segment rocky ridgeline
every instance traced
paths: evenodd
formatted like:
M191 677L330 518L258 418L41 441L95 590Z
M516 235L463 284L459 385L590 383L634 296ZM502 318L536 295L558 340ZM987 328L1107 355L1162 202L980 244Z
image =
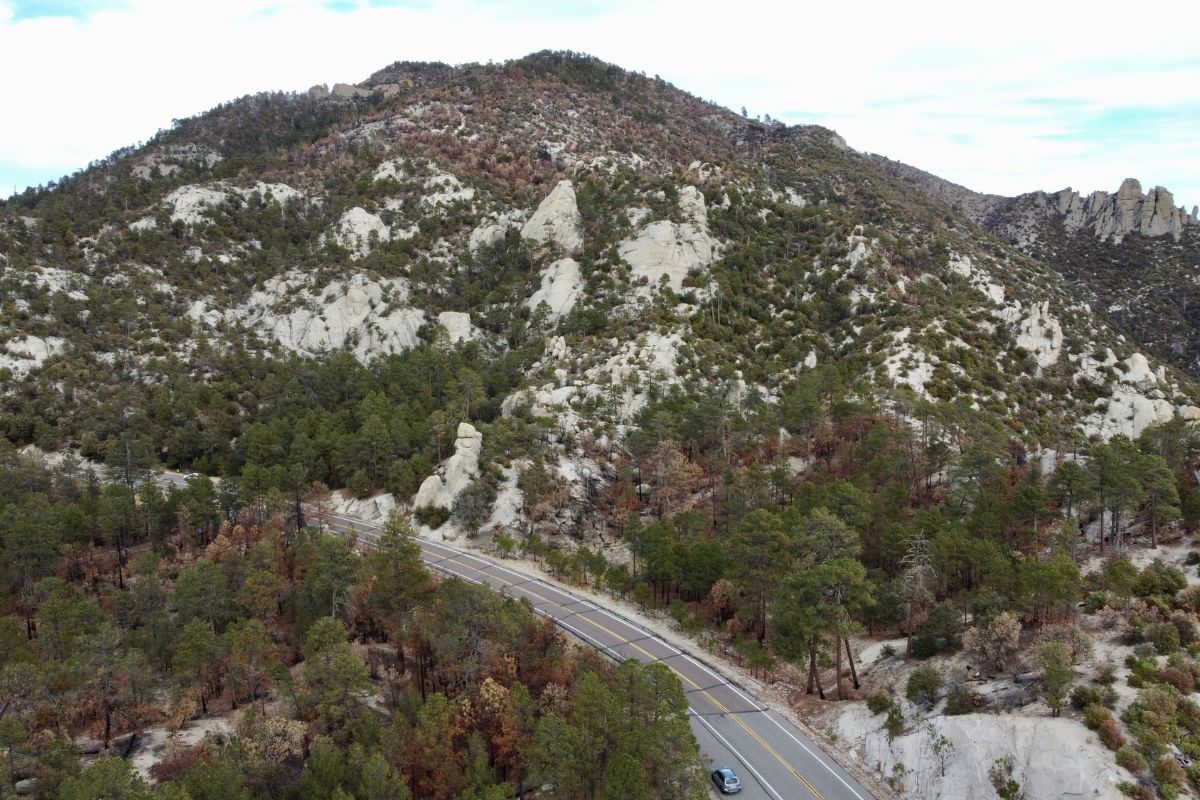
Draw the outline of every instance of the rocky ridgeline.
M1097 191L1085 197L1070 188L1051 194L1038 192L1014 198L1000 216L1004 221L994 227L1012 241L1019 243L1032 233L1026 223L1048 218L1060 218L1066 233L1088 230L1102 240L1109 240L1118 243L1131 234L1153 237L1170 236L1178 241L1187 226L1200 224L1197 217L1200 210L1194 206L1190 214L1175 205L1173 194L1164 187L1156 186L1148 193L1143 192L1139 180L1125 179L1116 193Z
M1037 233L1032 226L1059 218L1068 234L1087 229L1101 239L1117 242L1134 233L1149 237L1171 236L1177 240L1188 226L1200 225L1200 207L1194 205L1190 213L1182 207L1177 207L1172 193L1164 187L1156 186L1148 193L1143 192L1140 182L1133 178L1125 179L1115 194L1096 190L1085 197L1070 187L1056 192L1037 191L1011 197L977 192L900 162L873 155L871 159L886 171L940 203L949 207L982 226L1017 244L1023 244L1026 238Z

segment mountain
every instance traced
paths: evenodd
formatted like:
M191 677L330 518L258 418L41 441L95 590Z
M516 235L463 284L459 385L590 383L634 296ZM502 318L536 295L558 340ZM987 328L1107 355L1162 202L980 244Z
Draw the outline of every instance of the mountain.
M1002 417L1028 436L1050 436L1078 419L1087 434L1131 433L1191 406L1189 381L1150 364L1104 322L1110 306L1138 307L1140 300L1124 296L1098 310L1056 264L1021 251L978 236L973 221L1010 219L1033 198L1006 204L971 196L966 220L912 194L907 184L824 129L759 124L686 95L665 84L586 59L543 54L500 67L396 64L349 91L246 97L163 133L141 149L121 152L45 192L29 191L4 206L5 365L46 390L7 396L9 437L58 444L81 441L80 408L91 425L99 411L99 438L123 427L128 392L156 384L180 365L194 382L217 352L243 346L257 355L349 351L358 358L410 349L439 330L513 361L522 376L512 387L535 408L588 402L598 407L583 424L598 436L639 410L651 372L686 388L721 384L765 402L779 401L791 379L816 364L834 364L855 386L908 387L915 397L962 403ZM1112 202L1087 201L1127 222L1127 192ZM613 385L622 387L622 403L601 409ZM173 460L184 466L200 454L181 451ZM550 313L526 319L544 299ZM1049 226L1063 215L1036 217Z
M1155 639L1166 656L1195 641L1195 609L1181 567L1200 516L1195 425L1199 418L1191 265L1200 229L1162 188L1145 195L1131 182L1114 195L985 196L853 148L830 129L752 121L653 79L578 54L546 52L498 65L392 64L359 84L239 98L0 207L0 430L13 445L74 452L119 471L152 464L223 477L209 501L230 523L247 513L298 526L304 500L375 521L410 512L422 536L532 559L553 578L585 584L665 617L768 682L802 713L814 696L865 699L888 713L886 724L852 703L866 767L906 797L965 796L991 790L985 770L934 768L933 754L986 741L987 764L1007 764L1043 796L1117 796L1117 783L1134 779L1070 712L1044 725L1026 719L1043 711L1042 684L1007 676L1044 671L1043 647L1085 639L1128 668L1120 709L1161 704L1167 678L1185 686L1191 662L1159 671ZM1118 703L1097 687L1088 720L1135 741L1139 716L1120 723L1102 706ZM914 725L943 698L971 724ZM1147 733L1138 757L1158 759L1164 747ZM1194 718L1179 700L1179 737ZM184 529L193 522L186 506L171 518ZM1117 674L1087 659L1099 682ZM1042 734L1067 750L1036 748Z
M1077 295L1086 300L1111 327L1164 360L1197 377L1200 371L1200 208L1176 207L1172 193L1160 185L1145 193L1137 179L1126 179L1115 193L1096 191L1085 197L1069 188L1054 193L1034 192L1011 198L977 193L903 164L877 157L875 161L891 174L959 212L989 232L1056 269Z

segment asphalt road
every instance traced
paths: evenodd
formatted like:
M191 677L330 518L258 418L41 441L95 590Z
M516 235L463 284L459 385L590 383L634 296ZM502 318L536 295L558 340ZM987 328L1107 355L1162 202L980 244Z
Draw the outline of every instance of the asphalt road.
M768 709L715 670L635 624L568 591L508 567L443 544L419 540L424 562L444 573L528 600L538 614L550 617L568 633L618 660L633 658L643 662L663 662L679 676L687 696L692 723L703 753L716 766L731 766L743 782L742 798L771 800L867 800L874 796L786 719ZM343 534L355 533L364 546L370 547L379 535L379 527L358 519L326 513L328 527Z
M730 766L738 773L744 788L739 797L751 800L868 800L874 796L787 719L756 701L751 694L733 683L716 668L704 664L636 624L581 597L541 579L447 545L418 539L425 563L441 572L530 601L536 613L549 617L574 637L619 661L631 658L644 662L663 662L678 675L688 699L691 722L703 755L715 766ZM369 548L376 544L382 528L361 519L325 512L324 521L333 532L356 536L360 546ZM183 486L185 477L176 473L164 473L161 481Z

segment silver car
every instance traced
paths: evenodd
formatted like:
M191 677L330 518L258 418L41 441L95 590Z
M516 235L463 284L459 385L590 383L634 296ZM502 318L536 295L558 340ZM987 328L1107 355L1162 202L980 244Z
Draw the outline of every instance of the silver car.
M739 778L732 769L726 767L722 767L713 770L711 774L711 779L718 790L723 794L731 794L740 792L742 788Z

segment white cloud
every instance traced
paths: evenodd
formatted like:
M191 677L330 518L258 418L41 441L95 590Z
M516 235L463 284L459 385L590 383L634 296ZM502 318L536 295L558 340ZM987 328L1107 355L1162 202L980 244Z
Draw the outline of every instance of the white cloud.
M1126 5L1013 2L987 8L971 3L714 3L653 0L604 8L588 3L575 18L559 4L553 14L538 14L539 3L468 0L336 12L310 0L214 0L204 3L133 0L85 19L19 19L0 1L0 69L8 78L5 94L11 124L0 126L0 192L14 183L3 164L67 171L230 98L267 89L301 90L317 82L358 81L394 60L486 61L507 59L545 48L583 50L628 68L660 75L686 90L721 103L795 122L817 121L837 129L853 146L895 157L979 190L1011 194L1038 188L1114 189L1126 175L1171 187L1180 201L1200 202L1200 61L1193 40L1200 12L1194 4L1173 5L1168 14L1137 14ZM1145 112L1144 131L1128 118ZM1063 102L1031 104L1038 97Z

